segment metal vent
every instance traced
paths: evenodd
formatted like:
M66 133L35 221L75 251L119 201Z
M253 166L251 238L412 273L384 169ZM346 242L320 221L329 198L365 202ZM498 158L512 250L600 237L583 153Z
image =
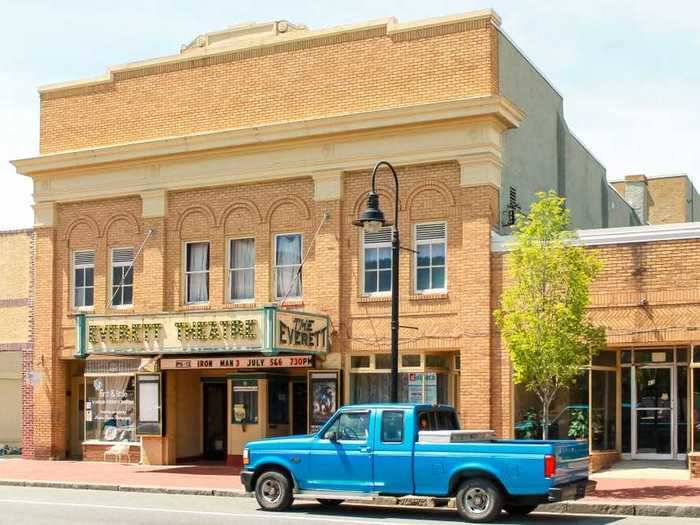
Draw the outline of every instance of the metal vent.
M95 251L79 251L74 253L74 265L79 266L93 266L95 259Z
M126 373L137 372L139 368L141 361L140 359L87 359L85 363L85 374L103 374Z
M128 264L133 262L133 248L123 248L121 249L114 249L112 252L112 263L124 263Z
M383 227L379 232L375 233L370 233L364 232L364 244L367 245L391 242L392 232L392 227L388 226L389 227Z
M416 239L420 241L425 240L436 240L445 239L446 227L445 223L433 223L429 224L422 224L416 225Z

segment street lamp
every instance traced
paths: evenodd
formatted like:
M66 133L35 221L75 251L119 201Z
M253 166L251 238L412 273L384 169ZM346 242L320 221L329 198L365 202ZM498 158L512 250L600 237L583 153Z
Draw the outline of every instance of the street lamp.
M375 184L377 171L383 165L389 168L392 172L395 184L395 196L394 219L392 234L392 277L391 300L391 403L398 403L398 341L399 319L399 251L400 247L398 223L399 201L399 186L397 173L392 165L385 161L380 161L375 166L372 173L371 191L368 195L367 208L361 212L358 219L352 222L355 226L362 227L366 233L378 233L383 226L393 225L385 220L384 214L379 207L379 197L377 193Z

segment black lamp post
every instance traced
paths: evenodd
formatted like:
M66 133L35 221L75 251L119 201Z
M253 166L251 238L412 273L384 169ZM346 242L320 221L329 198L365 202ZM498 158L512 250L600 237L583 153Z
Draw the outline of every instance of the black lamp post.
M361 227L368 233L376 233L384 226L393 225L385 220L383 212L379 209L379 197L376 191L375 181L378 169L383 165L389 168L393 174L395 185L395 197L394 220L392 234L392 278L391 301L391 403L398 403L398 341L399 319L399 251L400 247L398 223L399 203L399 187L397 174L393 166L385 161L380 161L375 166L372 173L372 181L371 190L368 196L367 208L362 212L357 220L353 221L354 225Z

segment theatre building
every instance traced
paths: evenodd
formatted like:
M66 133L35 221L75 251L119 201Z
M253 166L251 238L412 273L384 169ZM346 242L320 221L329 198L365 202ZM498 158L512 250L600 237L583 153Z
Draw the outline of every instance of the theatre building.
M524 433L528 423L520 417L529 401L513 389L510 365L491 317L502 288L505 242L515 211L528 208L537 190L552 188L567 196L576 227L620 232L641 222L635 209L606 182L605 169L567 129L561 96L504 34L499 18L490 10L405 24L389 19L316 31L284 21L239 26L198 36L174 55L110 68L102 77L40 87L40 155L14 162L19 173L34 179L35 274L31 387L27 386L25 457L103 459L105 450L117 442L129 443L133 455L148 463L167 464L204 457L238 463L246 440L314 431L340 404L387 400L390 362L391 228L367 234L352 224L366 204L374 164L389 160L398 170L399 192L387 171L376 178L381 207L391 220L396 196L402 249L400 257L400 398L407 401L454 404L465 428L494 428L501 437ZM670 388L683 389L680 369L690 370L692 330L680 338L610 337L615 350L593 364L608 372L605 430L586 411L581 417L595 429L592 449L625 453L628 430L640 440L648 412L626 413L625 394L650 379L647 364L658 363ZM637 304L659 258L674 258L661 237L659 250L612 244L605 249L622 273L607 268L594 315L604 324L615 300L628 309L619 329L644 324L656 301L689 301L695 285L674 275L680 293L665 292L665 276L651 282L659 291L647 296L644 310ZM598 404L600 377L593 373L580 405ZM637 442L636 452L651 445ZM680 423L672 435L681 439Z

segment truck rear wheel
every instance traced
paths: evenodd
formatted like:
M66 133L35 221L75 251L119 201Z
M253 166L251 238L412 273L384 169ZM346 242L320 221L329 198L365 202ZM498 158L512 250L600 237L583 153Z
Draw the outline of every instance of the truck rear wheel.
M255 496L257 501L261 508L268 511L283 511L289 508L293 501L293 494L290 481L286 476L279 472L275 471L267 471L260 475L256 483L255 490Z
M502 491L497 485L488 479L484 478L473 478L462 482L456 494L456 503L457 509L461 517L470 522L483 523L489 522L496 518L500 513L503 506L504 498Z

